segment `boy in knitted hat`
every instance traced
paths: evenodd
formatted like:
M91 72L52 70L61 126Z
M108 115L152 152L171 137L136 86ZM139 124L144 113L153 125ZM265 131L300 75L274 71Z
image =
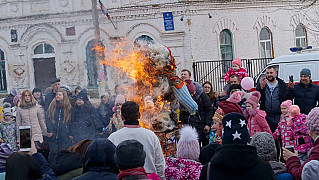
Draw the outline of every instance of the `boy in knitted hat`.
M13 115L11 111L11 108L5 108L4 111L3 119L1 120L0 129L0 142L3 143L10 145L13 151L18 151L17 145L16 128L16 123L14 119L12 117Z
M251 96L246 102L246 109L244 112L244 114L248 120L248 125L250 136L251 137L255 134L259 132L267 132L271 134L271 131L269 126L265 118L267 114L266 115L265 111L257 109L259 101L261 95L260 92L256 91L254 91Z
M294 149L298 152L298 156L300 160L301 164L305 161L306 161L308 157L307 153L311 148L313 144L310 136L309 135L309 131L306 126L305 123L306 119L306 115L301 113L300 112L299 106L295 105L292 105L289 109L289 113L291 117L291 121L287 124L291 126L291 131L290 135L294 141Z
M235 74L236 75L238 75L239 79L240 82L244 77L249 77L248 73L247 73L246 69L241 67L241 59L239 58L235 58L232 62L232 68L230 68L228 72L225 74L224 78L227 83L229 82L231 76Z
M202 166L199 162L197 162L200 153L200 149L198 141L198 135L196 129L195 129L190 126L186 125L181 129L180 133L180 137L179 141L177 145L177 158L172 158L168 157L166 163L165 175L165 179L173 179L178 180L187 179L198 180L201 172Z

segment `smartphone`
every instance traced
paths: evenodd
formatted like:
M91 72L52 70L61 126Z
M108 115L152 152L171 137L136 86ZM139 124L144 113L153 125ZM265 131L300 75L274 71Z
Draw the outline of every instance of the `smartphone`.
M289 77L289 81L292 82L294 82L293 75L290 75Z
M293 153L296 152L294 150L294 146L293 145L291 146L285 146L285 148Z
M31 147L31 126L20 126L19 129L19 143L20 151L30 151Z

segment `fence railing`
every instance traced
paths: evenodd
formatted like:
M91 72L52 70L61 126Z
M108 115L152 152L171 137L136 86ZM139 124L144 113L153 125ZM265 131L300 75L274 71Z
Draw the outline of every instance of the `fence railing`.
M214 92L215 91L220 92L224 89L223 88L226 83L224 79L224 76L228 71L231 66L231 64L232 60L218 60L214 61L201 61L193 62L193 66L194 80L202 84L206 81L208 81L212 83ZM242 67L246 69L250 77L254 78L254 81L257 76L267 65L272 59L273 58L261 58L257 59L241 59L242 63Z

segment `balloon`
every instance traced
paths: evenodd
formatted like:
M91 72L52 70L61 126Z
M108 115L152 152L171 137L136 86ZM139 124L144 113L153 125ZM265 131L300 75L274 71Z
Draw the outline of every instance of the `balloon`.
M254 83L253 78L249 77L244 77L246 78L243 78L241 82L241 86L243 89L248 91L254 87Z

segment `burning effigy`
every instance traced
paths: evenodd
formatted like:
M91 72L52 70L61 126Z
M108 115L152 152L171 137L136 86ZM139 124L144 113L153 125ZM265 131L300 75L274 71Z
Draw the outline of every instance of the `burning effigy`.
M135 46L127 41L124 40L117 44L114 49L105 53L104 59L100 62L100 65L105 65L117 70L119 76L125 75L131 82L126 85L122 85L125 91L124 95L127 100L135 102L139 104L141 113L140 124L142 127L153 130L155 132L163 133L172 132L178 125L178 119L173 117L178 117L172 114L175 112L171 105L177 101L185 107L187 108L190 113L196 113L198 106L189 93L185 83L175 74L176 68L176 62L169 48L165 46L157 44L152 44ZM172 139L168 137L163 139L167 140ZM99 51L100 47L96 47L96 50Z

